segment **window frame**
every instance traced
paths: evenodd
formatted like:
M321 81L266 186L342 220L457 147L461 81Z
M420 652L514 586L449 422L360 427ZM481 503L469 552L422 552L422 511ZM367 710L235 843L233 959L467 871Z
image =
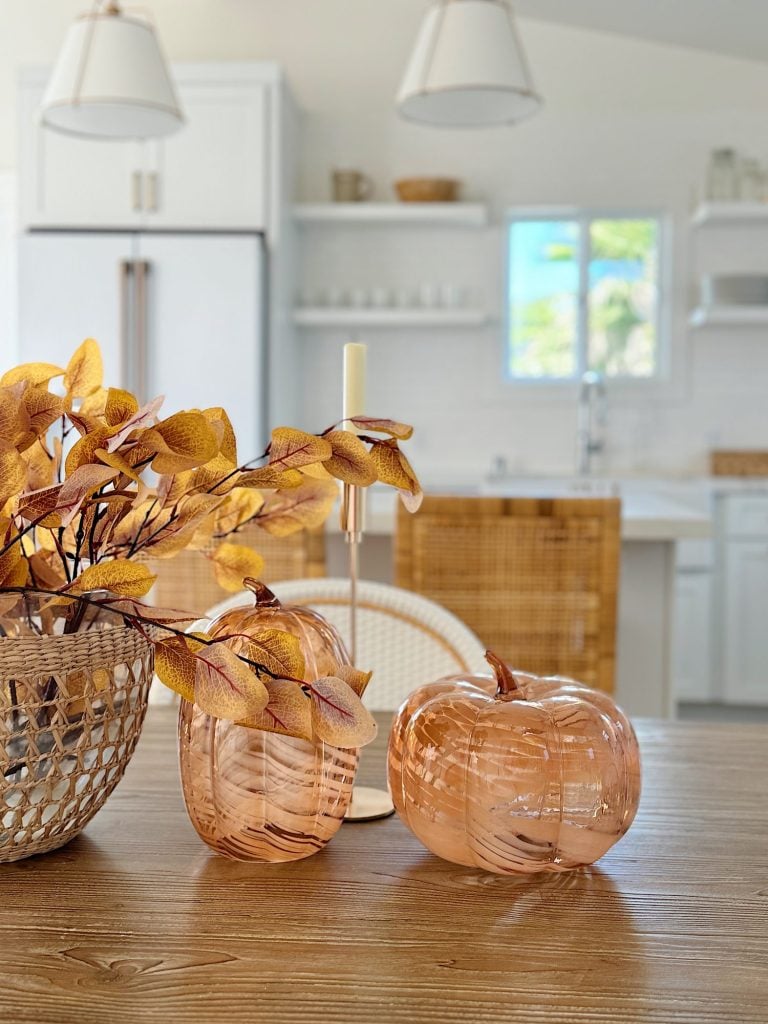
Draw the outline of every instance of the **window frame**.
M503 238L504 249L503 270L503 334L502 341L503 379L506 384L519 389L552 389L557 392L577 389L586 370L589 330L589 270L591 255L591 235L588 229L591 222L602 219L627 220L655 220L658 226L657 260L657 299L654 325L656 333L656 367L654 373L645 377L626 375L605 377L605 385L612 390L643 391L660 390L670 384L672 375L671 331L672 305L672 272L670 219L667 212L656 207L619 206L603 207L564 206L510 207L505 212ZM512 270L510 237L512 223L526 221L570 221L578 223L582 242L579 257L579 281L577 325L576 368L574 375L567 377L517 377L510 370L511 313L510 288Z

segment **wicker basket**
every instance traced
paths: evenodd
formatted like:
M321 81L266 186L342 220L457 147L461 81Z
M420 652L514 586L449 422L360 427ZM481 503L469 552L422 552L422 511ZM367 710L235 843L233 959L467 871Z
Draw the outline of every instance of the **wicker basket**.
M401 179L395 183L395 189L401 202L425 203L430 202L457 202L461 185L458 180L443 178L412 178L410 179Z
M144 718L153 670L153 647L136 630L122 626L55 636L0 637L0 864L59 848L80 833L106 800L122 776L134 750Z

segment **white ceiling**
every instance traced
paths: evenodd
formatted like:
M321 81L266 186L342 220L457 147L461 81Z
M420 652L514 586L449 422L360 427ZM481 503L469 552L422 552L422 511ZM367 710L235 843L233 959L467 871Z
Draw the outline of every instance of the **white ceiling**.
M514 7L522 16L637 37L768 62L768 0L515 0Z

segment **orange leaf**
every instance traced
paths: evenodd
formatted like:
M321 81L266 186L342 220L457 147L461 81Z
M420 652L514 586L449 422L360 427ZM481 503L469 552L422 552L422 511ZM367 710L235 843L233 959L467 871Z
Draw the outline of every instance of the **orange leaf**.
M320 480L308 479L301 486L284 493L276 493L268 499L263 511L257 520L258 525L274 536L280 537L287 536L302 529L313 529L323 524L332 510L338 496L338 485L332 480Z
M354 426L363 431L370 431L378 433L385 433L394 438L401 440L407 440L413 435L413 427L390 419L369 417L362 416L352 417L350 421Z
M337 747L350 748L363 746L375 738L377 731L376 721L347 683L336 677L326 677L312 683L310 689L312 708L312 720L315 733L323 740Z
M420 485L412 468L406 457L400 450L396 439L377 441L373 446L371 453L380 481L398 489L401 499L409 512L416 512L420 506L423 496Z
M111 467L98 465L83 465L67 478L62 486L56 510L61 516L61 525L67 526L71 523L79 511L85 499L94 494L102 485L111 480L117 475L117 471Z
M290 681L265 679L264 684L268 693L268 704L261 712L238 722L242 726L299 738L311 741L313 737L312 726L311 701L298 684Z
M273 430L271 440L269 459L270 466L277 466L284 469L296 468L318 462L324 462L333 455L331 445L324 439L297 429L286 427L280 427Z
M68 396L72 398L84 398L92 394L101 387L103 375L103 364L100 350L96 341L92 339L86 339L75 352L69 362L64 377L64 385Z
M110 388L107 393L104 414L107 423L111 426L117 426L126 422L139 411L139 404L134 395L124 389Z
M24 382L30 385L35 386L46 384L53 378L64 375L65 370L52 364L44 363L26 363L8 370L0 379L0 387L9 387L20 382Z
M18 508L18 515L28 522L35 520L40 520L39 525L46 529L53 529L61 526L61 516L56 511L63 485L58 484L39 489L28 493L19 499Z
M96 590L106 590L116 595L128 597L141 597L147 594L157 579L144 564L133 562L123 559L115 559L87 567L73 583L69 589L79 593Z
M155 671L161 682L190 702L195 701L195 683L197 671L197 657L189 647L185 638L175 636L155 644Z
M195 702L204 712L218 718L240 720L259 713L267 705L269 696L264 684L234 652L221 642L198 650L196 656Z
M171 474L201 466L213 459L218 453L218 441L215 433L203 414L197 411L190 411L175 414L151 428L143 432L140 439L142 444L157 453L152 463L152 469L159 474Z
M363 442L353 433L346 431L332 431L324 436L331 446L333 454L323 465L336 478L348 484L365 487L375 482L377 478L377 472L372 458Z
M216 580L221 587L229 592L235 593L243 589L243 580L247 578L258 578L262 573L264 566L264 560L262 556L247 546L227 542L220 545L209 558L212 563Z
M48 486L53 483L55 474L55 461L39 439L38 442L26 450L22 455L24 461L27 467L27 477L26 486L34 491Z

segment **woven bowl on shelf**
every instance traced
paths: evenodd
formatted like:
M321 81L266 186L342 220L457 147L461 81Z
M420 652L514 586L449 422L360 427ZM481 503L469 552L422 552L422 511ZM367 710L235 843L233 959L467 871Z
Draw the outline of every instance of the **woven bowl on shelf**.
M423 203L432 202L454 202L458 200L461 182L455 179L439 178L412 178L398 180L394 185L399 199L403 202Z
M135 748L143 722L153 671L153 647L136 630L115 625L66 635L7 635L0 637L0 864L56 849L77 836L99 810L121 778Z

